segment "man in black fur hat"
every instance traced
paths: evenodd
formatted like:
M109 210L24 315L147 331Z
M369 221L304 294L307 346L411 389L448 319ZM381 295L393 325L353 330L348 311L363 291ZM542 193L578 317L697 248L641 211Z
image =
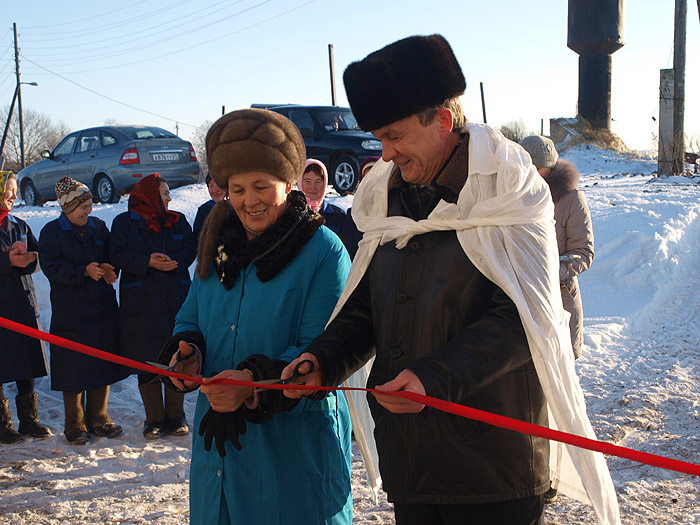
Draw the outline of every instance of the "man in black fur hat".
M459 99L467 85L451 47L441 35L409 37L389 45L348 66L343 76L348 99L359 125L382 141L382 159L361 183L354 200L353 217L364 237L352 267L345 290L325 331L281 375L287 378L301 360L310 359L316 367L305 377L307 384L337 386L375 356L366 386L390 392L411 391L547 427L547 401L560 429L592 435L573 367L572 352L564 327L558 279L558 262L550 194L524 150L488 126L467 124ZM550 446L547 440L448 414L396 396L378 393L368 397L375 428L383 487L394 506L397 524L542 524L544 494L550 487ZM575 477L598 510L614 516L617 506L607 468L586 455L572 453ZM571 472L559 472L560 461L552 471L554 484L570 482ZM300 397L301 391L285 391L288 397Z

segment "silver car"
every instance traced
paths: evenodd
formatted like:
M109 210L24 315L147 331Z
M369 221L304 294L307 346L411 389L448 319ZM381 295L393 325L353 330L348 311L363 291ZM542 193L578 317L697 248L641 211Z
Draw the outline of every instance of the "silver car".
M55 185L57 181L66 176L86 184L91 190L96 200L103 203L117 202L122 194L128 192L145 176L157 173L173 188L198 182L200 175L200 168L192 144L159 127L135 126L102 126L74 132L68 135L50 152L46 150L41 153L44 159L21 170L18 174L18 188L26 205L39 206L48 200L56 200Z

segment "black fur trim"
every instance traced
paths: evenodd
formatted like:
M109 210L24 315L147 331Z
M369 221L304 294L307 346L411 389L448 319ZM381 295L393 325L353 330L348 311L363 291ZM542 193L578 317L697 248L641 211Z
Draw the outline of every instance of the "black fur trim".
M578 188L580 177L578 170L571 162L561 159L559 159L549 175L544 178L550 188L550 192L555 203L559 201L559 199L572 190Z
M302 192L294 190L288 194L286 208L282 216L258 237L248 241L245 231L236 213L229 213L223 221L219 233L219 238L213 262L220 280L228 291L232 288L241 270L251 262L256 266L257 276L263 282L267 282L276 276L288 263L294 259L324 221L323 217L309 208Z
M286 398L283 394L283 390L271 389L258 392L259 403L257 408L252 410L242 406L246 419L253 423L259 424L267 422L281 411L288 410L294 406L300 401ZM289 364L281 360L273 360L262 354L256 354L248 357L237 366L238 370L249 369L252 373L255 381L280 378L282 370Z

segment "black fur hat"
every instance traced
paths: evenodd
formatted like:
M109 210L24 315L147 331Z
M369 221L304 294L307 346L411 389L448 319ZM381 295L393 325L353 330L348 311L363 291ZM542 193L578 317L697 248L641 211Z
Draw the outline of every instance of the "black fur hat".
M344 72L344 82L348 101L360 127L367 131L371 131L443 103L447 99L463 94L466 88L466 81L449 43L439 34L425 36L413 36L400 40L370 54L362 60L349 65Z

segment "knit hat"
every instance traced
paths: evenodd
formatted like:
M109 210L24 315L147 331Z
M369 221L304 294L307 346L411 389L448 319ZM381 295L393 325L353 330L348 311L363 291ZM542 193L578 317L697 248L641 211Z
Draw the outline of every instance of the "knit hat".
M466 81L449 43L439 33L427 36L412 36L398 41L370 54L362 60L349 65L344 72L344 82L348 101L360 127L367 131L371 131L443 103L449 99L463 94L466 88Z
M0 195L1 197L4 193L6 188L7 181L9 180L10 176L15 174L12 171L8 170L0 170Z
M558 159L558 154L552 140L546 137L537 135L532 135L522 139L519 144L530 154L533 164L538 168L554 168Z
M206 150L210 174L221 188L228 188L228 179L231 175L258 171L271 174L293 185L303 172L306 156L304 141L296 126L287 118L273 111L255 108L234 111L219 118L209 129L206 139Z
M55 190L58 202L65 214L69 213L76 209L79 205L93 197L89 189L86 185L68 177L64 177L56 183Z

